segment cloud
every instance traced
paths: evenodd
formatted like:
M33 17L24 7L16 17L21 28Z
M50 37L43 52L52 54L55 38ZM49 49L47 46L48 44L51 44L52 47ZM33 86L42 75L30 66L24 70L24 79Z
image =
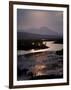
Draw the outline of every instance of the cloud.
M39 10L30 10L22 9L18 9L17 12L17 26L18 30L22 30L26 29L24 30L31 28L40 28L44 26L48 27L53 30L58 32L63 33L63 12L61 11L52 11L48 10L50 11L45 10L47 11L43 10L45 11Z

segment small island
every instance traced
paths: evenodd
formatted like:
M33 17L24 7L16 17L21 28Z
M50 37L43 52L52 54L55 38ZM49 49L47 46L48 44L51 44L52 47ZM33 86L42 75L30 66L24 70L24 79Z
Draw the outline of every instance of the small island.
M18 40L17 44L18 42L17 46L18 44L17 49L20 50L28 50L35 49L35 50L48 48L50 47L46 46L46 41L40 40Z

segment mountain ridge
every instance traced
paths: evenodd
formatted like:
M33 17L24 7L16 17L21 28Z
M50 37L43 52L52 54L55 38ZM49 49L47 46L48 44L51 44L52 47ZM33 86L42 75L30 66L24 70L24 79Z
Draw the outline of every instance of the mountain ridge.
M24 32L22 31L34 34L46 35L44 34L51 35L56 35L58 33L54 31L47 27L43 26L43 27L38 28L40 29L34 28L27 29L19 30L18 31Z
M47 27L42 27L39 29L35 29L34 27L34 29L20 30L17 31L17 38L20 39L50 39L63 38L59 35L58 34L58 33L52 30Z

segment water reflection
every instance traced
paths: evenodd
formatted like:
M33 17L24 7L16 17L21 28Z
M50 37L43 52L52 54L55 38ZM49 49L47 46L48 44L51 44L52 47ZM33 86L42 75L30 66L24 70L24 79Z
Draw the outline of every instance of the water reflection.
M62 44L54 44L54 41L49 41L51 42L48 42L45 44L51 48L46 49L36 50L33 49L27 52L28 51L19 51L18 56L18 64L17 62L18 70L18 75L17 79L20 80L29 80L34 78L35 77L42 76L46 75L47 77L45 78L53 78L51 77L56 78L61 78L63 75L63 56L62 54L58 55L57 56L56 51L60 50L64 47L63 46ZM34 52L32 53L29 52ZM19 74L20 72L20 76Z
M47 67L45 65L39 64L37 65L35 65L32 71L34 75L39 76L40 75L44 75L46 73L43 73L43 70Z
M62 49L63 48L63 44L57 44L53 42L55 41L46 41L42 43L44 43L46 42L46 46L50 47L49 48L37 50L33 49L27 51L23 50L20 50L16 53L19 55L27 54L32 53L40 52L51 51L57 51Z
M63 56L62 55L58 55L53 51L50 52L46 52L38 53L34 53L32 54L19 56L18 61L18 67L22 73L20 76L18 74L18 80L26 80L33 79L33 77L38 76L48 75L47 79L50 75L50 77L51 79L53 74L54 78L58 77L56 76L61 77L63 74Z

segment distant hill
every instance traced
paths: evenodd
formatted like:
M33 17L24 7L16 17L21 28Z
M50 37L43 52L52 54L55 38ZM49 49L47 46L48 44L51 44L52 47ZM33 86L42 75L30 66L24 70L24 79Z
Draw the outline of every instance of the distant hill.
M56 32L52 30L47 27L43 26L45 27L38 28L40 29L32 28L25 30L22 31L35 34L46 35L57 35L57 32Z
M36 29L22 30L18 30L17 35L18 40L25 39L55 39L60 37L59 35L58 37L58 33L53 31L46 27L41 27L40 29ZM25 33L25 31L26 31L26 32ZM61 38L62 38L63 37L61 37Z
M58 38L56 34L56 36L54 35L45 35L35 34L24 32L17 32L17 39L19 40L23 39L21 40L34 39L49 39L47 40L53 39L57 39Z

